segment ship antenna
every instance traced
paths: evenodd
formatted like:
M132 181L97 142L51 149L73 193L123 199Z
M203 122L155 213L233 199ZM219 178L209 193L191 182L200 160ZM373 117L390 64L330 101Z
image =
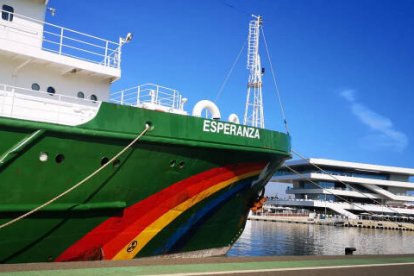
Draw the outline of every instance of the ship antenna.
M244 124L256 127L264 128L264 116L263 112L262 89L262 76L264 72L261 66L261 62L258 50L259 50L259 43L260 27L262 24L262 17L260 16L252 15L253 19L249 22L248 46L247 55L247 68L249 71L249 76L247 88L247 94L244 117Z

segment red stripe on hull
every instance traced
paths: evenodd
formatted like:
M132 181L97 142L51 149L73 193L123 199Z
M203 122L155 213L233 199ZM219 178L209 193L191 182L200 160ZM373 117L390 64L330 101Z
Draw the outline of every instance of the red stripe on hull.
M265 165L261 163L244 163L242 164L230 165L209 170L180 181L149 197L125 209L123 213L122 217L111 217L93 229L74 244L64 251L55 261L70 261L79 260L104 259L111 259L129 242L149 225L162 215L181 203L216 184L236 176L252 171L262 169Z

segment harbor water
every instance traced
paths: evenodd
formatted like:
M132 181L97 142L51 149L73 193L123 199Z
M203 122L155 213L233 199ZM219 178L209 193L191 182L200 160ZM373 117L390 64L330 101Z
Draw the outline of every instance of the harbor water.
M248 221L245 230L239 239L228 253L227 256L281 256L304 255L343 255L345 247L356 247L355 255L372 254L414 254L414 232L410 231L405 231L374 229L337 227L326 225L302 224L279 222L253 221Z

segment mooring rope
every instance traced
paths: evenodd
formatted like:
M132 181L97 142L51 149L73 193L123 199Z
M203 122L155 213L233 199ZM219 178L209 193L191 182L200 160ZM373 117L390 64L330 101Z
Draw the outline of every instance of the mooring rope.
M18 217L10 221L0 225L0 229L4 228L13 224L27 217L54 202L79 187L97 174L118 158L126 151L134 145L151 127L149 124L146 124L144 130L131 142L117 154L106 163L90 174L75 185L41 205L30 211L25 213Z

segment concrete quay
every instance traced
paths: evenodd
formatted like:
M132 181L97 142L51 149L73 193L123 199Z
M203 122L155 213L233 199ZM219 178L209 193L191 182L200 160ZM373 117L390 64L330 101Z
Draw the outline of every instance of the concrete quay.
M346 222L345 221L344 219L335 219L327 218L323 219L315 218L311 218L307 216L297 216L291 215L287 216L283 216L268 214L264 214L262 215L249 215L248 219L254 221L271 221L276 222L297 223L308 224L331 225L337 225L344 226L342 225Z
M414 275L414 255L354 255L352 256L296 256L274 257L216 257L192 259L147 258L124 261L100 261L53 263L41 263L0 265L0 275L21 276L28 275L32 276L43 275L49 276L54 275L62 276L115 275L232 275L240 274L247 275L292 275L317 276L368 275L376 276L385 275L389 276L398 275Z
M352 227L374 229L394 230L405 231L414 231L414 224L401 222L369 220L349 219L325 218L324 219L318 218L311 218L307 216L281 216L269 214L265 214L263 215L249 215L248 219L254 221L270 221L277 222L296 223L307 224L328 225L346 227Z
M379 229L391 230L410 231L414 231L414 224L410 223L399 222L389 221L364 220L356 220L350 219L345 222L343 226L346 227L356 227L360 228Z

